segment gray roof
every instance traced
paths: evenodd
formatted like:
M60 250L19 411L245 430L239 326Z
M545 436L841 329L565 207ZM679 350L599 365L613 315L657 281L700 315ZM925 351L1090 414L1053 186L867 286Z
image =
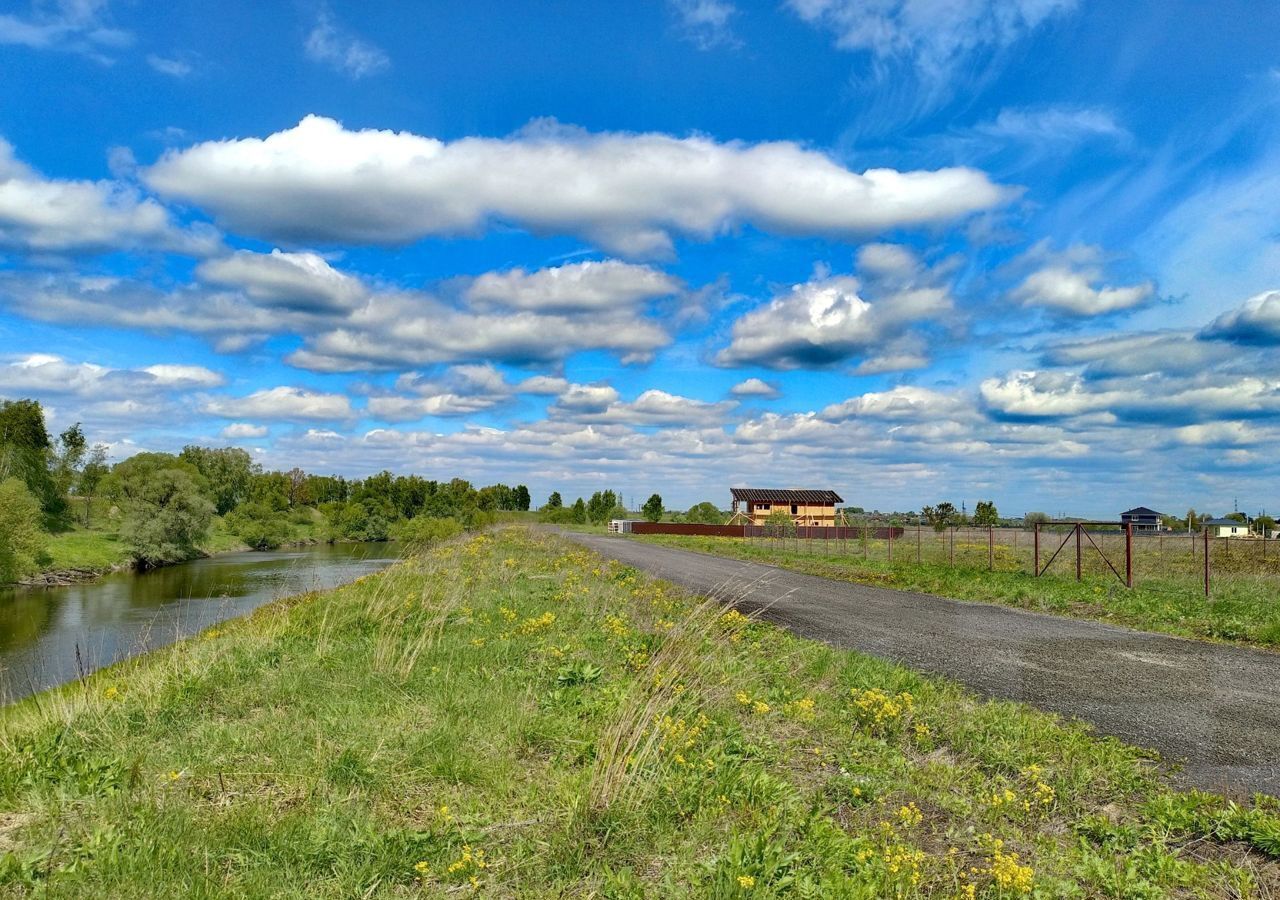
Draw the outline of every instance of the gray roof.
M1123 516L1130 516L1134 517L1138 516L1145 517L1150 516L1163 517L1164 514L1143 506L1130 509L1120 514Z
M843 502L842 498L832 490L785 489L731 488L732 498L736 501L779 503L792 503L822 505L832 505Z
M1246 524L1237 520L1223 517L1224 518L1216 518L1202 523L1202 525L1223 526L1243 526Z

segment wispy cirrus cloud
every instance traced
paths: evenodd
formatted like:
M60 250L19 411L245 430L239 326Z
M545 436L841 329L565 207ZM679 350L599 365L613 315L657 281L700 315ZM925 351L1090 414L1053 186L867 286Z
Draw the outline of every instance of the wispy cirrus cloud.
M57 0L53 3L33 1L27 15L0 12L0 44L20 45L35 49L63 50L83 54L104 63L114 62L110 52L132 45L134 38L132 32L112 26L109 17L109 0Z
M701 49L708 50L720 47L733 47L741 45L733 30L732 21L741 12L735 5L727 0L668 0L668 5L677 19L678 28L683 36Z
M391 65L391 59L384 50L354 34L338 22L329 7L322 7L317 14L317 18L304 43L304 49L308 58L331 68L354 79L360 79L387 71Z

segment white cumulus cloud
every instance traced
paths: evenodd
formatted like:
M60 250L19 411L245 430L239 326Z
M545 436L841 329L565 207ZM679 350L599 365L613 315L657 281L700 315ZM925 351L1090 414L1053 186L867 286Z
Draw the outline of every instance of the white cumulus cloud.
M475 279L466 291L467 299L478 306L493 305L555 313L567 313L630 307L675 294L681 290L681 281L654 268L611 260L597 262L591 261L546 268L530 272L521 268L483 274Z
M230 440L259 439L267 436L270 430L267 426L248 423L232 423L223 428L219 434L224 438Z
M736 397L753 397L767 399L772 399L781 396L781 391L774 385L759 378L753 377L738 383L731 388L730 393Z
M291 253L277 249L267 254L238 249L230 256L206 260L197 267L197 275L206 282L223 286L240 288L251 298L265 305L310 312L343 311L352 308L367 296L368 290L359 279L336 270L317 254L305 252Z
M327 421L349 419L352 415L352 408L348 395L322 392L291 386L279 386L257 391L242 397L217 397L209 399L204 406L204 411L215 416L235 419L246 418L288 421L304 421L308 420Z
M759 365L779 369L822 367L865 355L880 358L883 346L905 335L913 325L943 316L953 308L948 291L938 287L909 288L870 302L861 296L861 282L852 276L831 276L796 285L764 306L746 314L734 323L730 345L719 352L714 361L721 366Z
M12 145L0 138L0 244L40 251L68 251L147 247L199 254L213 252L220 239L207 227L184 230L175 225L168 211L153 199L142 196L136 189L114 181L67 180L46 178L17 159Z
M1123 287L1094 286L1101 274L1096 271L1074 269L1064 265L1052 265L1030 274L1012 294L1026 307L1043 307L1063 314L1082 317L1102 315L1137 308L1155 296L1155 287L1150 281Z
M410 133L379 130L350 131L332 119L310 115L293 128L266 137L214 141L168 152L144 174L149 185L162 194L199 204L238 232L296 243L319 242L399 244L430 236L478 234L493 222L510 223L540 234L573 234L625 256L668 254L675 235L705 240L743 223L780 234L854 236L898 227L945 223L1001 204L1011 195L980 172L965 168L903 172L881 168L856 174L823 154L789 142L747 144L652 133L589 133L552 124L535 125L510 138L468 138L447 142Z

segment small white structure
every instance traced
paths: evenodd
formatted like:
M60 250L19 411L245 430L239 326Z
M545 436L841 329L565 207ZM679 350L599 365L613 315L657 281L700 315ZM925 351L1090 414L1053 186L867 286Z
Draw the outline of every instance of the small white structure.
M609 522L608 529L608 533L631 533L632 529L632 524L644 520L618 519L614 519Z
M1247 524L1228 518L1216 518L1202 523L1212 537L1250 537L1250 531Z

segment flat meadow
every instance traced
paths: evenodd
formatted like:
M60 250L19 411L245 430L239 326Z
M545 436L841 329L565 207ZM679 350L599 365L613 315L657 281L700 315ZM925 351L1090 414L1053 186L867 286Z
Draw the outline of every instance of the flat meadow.
M870 657L809 642L533 529L510 526L425 549L386 571L334 591L285 599L186 641L0 710L0 897L525 897L900 898L1273 897L1280 894L1280 803L1262 796L1244 804L1178 788L1152 755L1017 703L984 701L955 686Z

